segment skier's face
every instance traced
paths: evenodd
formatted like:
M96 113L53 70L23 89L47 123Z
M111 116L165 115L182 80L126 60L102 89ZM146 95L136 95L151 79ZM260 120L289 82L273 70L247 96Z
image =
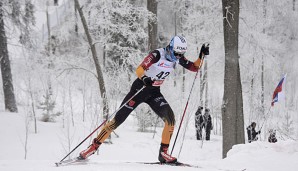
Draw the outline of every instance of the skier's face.
M184 56L184 53L179 53L174 51L174 56L178 59L179 59Z

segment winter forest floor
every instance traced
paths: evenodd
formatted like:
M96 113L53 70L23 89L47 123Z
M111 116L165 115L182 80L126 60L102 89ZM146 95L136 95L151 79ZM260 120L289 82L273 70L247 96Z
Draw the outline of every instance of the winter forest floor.
M226 159L221 159L222 136L211 135L211 142L204 141L202 146L202 141L195 140L194 132L191 128L187 130L182 150L179 156L179 161L199 166L197 168L137 164L137 162L156 162L157 158L161 134L161 128L156 129L158 130L153 139L153 133L145 133L137 132L137 127L135 122L131 116L127 121L115 131L120 136L117 139L113 133L112 140L113 144L103 144L99 150L99 155L93 155L87 163L66 166L56 167L54 163L59 161L67 154L66 149L72 149L95 128L90 128L91 123L77 123L73 126L62 128L61 122L51 123L38 122L38 133L34 134L33 123L30 121L27 148L27 160L24 160L26 139L25 118L21 113L17 114L7 113L1 112L0 129L1 140L0 143L0 171L41 171L53 170L60 171L80 171L107 170L111 171L128 170L132 171L151 170L167 171L168 170L193 170L216 171L239 171L243 170L250 171L279 171L283 170L290 171L298 171L298 143L295 141L280 141L275 144L271 144L264 141L260 141L249 144L236 145L230 150ZM90 140L88 140L76 150L72 156L76 156L80 151L88 146ZM178 156L182 140L178 139L173 155Z

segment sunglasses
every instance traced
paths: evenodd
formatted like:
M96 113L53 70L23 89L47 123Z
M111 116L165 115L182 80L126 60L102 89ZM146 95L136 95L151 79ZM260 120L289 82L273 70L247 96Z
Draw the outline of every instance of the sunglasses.
M174 52L174 56L179 57L183 57L184 55L184 53L180 53Z

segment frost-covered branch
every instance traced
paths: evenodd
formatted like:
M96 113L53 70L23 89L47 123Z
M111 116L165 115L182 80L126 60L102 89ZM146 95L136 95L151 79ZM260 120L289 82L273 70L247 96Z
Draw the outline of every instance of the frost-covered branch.
M98 78L96 74L93 72L87 69L73 64L67 63L66 62L64 63L70 66L69 68L64 68L63 71L62 71L58 74L57 78L61 76L63 73L68 71L68 72L72 70L82 70L87 72L91 74L96 78Z
M226 12L225 13L225 17L222 19L226 19L227 22L231 28L232 28L232 27L228 18L228 15L231 15L232 20L234 20L234 15L228 10L232 7L230 6L226 7L225 8Z

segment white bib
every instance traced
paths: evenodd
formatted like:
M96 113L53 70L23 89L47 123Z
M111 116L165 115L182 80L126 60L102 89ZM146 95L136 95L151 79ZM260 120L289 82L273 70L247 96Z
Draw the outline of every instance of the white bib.
M155 81L153 85L154 86L160 86L168 75L169 76L170 72L171 73L174 68L176 64L176 62L172 62L167 60L165 57L165 50L162 48L158 49L157 49L160 53L160 57L159 61L153 64L145 71L145 75L154 79Z

